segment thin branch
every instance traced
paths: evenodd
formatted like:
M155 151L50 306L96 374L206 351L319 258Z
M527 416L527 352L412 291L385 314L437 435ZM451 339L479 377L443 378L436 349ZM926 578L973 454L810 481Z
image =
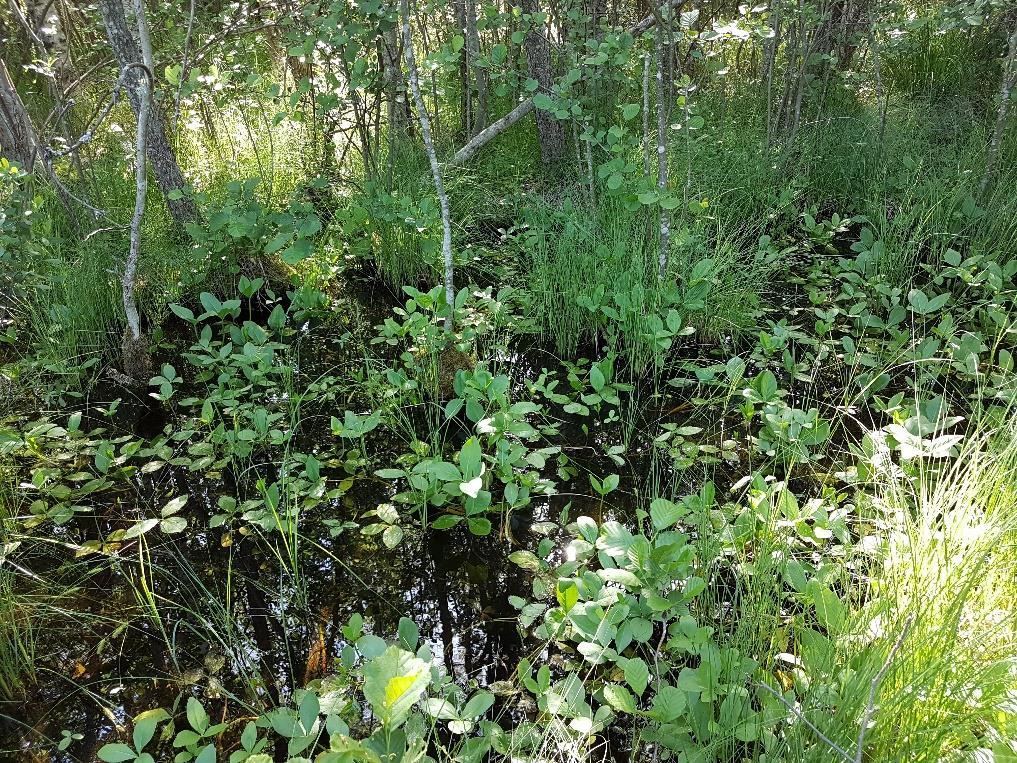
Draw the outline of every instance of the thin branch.
M867 705L862 717L861 726L858 736L854 763L862 763L864 738L875 709L875 700L879 686L889 670L896 654L902 645L917 617L912 613L905 623L897 639L888 654L881 668L871 682Z
M183 87L189 76L190 61L189 60L190 46L195 18L196 7L195 0L190 0L188 21L183 49L180 77L175 96L174 109L173 132L175 136L178 131L180 112L180 106Z
M834 751L843 758L846 763L854 763L854 759L841 747L830 739L797 708L787 700L778 692L765 683L757 681L756 686L765 689L775 697L800 720L807 726L824 742Z
M487 143L533 111L535 106L533 98L529 97L521 102L510 112L478 133L453 155L449 162L452 166L464 163L470 159ZM638 37L654 27L660 14L656 11L626 30L630 34L634 37ZM662 7L673 8L679 12L685 0L670 0Z

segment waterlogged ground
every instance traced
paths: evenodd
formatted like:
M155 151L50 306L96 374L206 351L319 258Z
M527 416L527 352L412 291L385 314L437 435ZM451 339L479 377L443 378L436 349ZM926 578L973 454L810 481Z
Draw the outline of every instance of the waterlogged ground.
M121 738L131 718L147 708L179 706L183 694L200 691L212 716L225 721L245 717L332 670L345 643L341 630L352 615L362 616L373 634L393 639L401 616L415 620L426 643L460 684L487 686L510 679L519 659L542 647L522 639L509 597L530 597L530 573L507 559L514 550L535 548L544 537L558 544L562 525L581 515L633 523L637 494L674 479L675 473L651 468L649 441L641 441L642 420L587 427L581 419L559 424L572 471L556 475L553 461L546 470L557 482L556 494L539 498L530 508L495 520L491 535L479 538L461 528L423 533L405 522L402 543L390 551L380 538L343 525L392 498L392 484L372 476L354 481L328 461L338 453L325 410L301 420L291 448L320 459L328 487L346 491L302 514L299 536L268 545L224 527L208 527L222 496L243 498L258 492L257 479L275 476L276 464L253 462L245 472L205 471L169 464L136 474L129 483L91 496L88 514L52 531L52 552L39 551L31 563L39 579L68 581L50 622L35 642L37 672L23 699L2 706L2 751L13 760L91 761L102 744ZM171 406L152 399L145 389L124 389L101 379L77 406L47 418L59 423L80 412L80 432L102 427L104 439L139 439L150 445L179 427ZM124 526L124 517L186 494L188 531L170 536L155 534L109 546L104 557L79 551ZM341 374L363 358L363 348L337 341L330 326L304 327L299 342L299 378L305 380ZM556 360L546 351L533 349L504 359L522 400L525 381ZM643 414L658 423L686 421L694 408L678 397L647 399ZM624 487L604 498L595 494L586 475L624 472ZM620 442L625 426L634 438L624 461L604 456L610 444ZM64 729L83 736L55 758L54 749ZM176 327L171 322L160 362L172 362ZM371 443L384 466L386 442ZM23 480L34 465L21 461ZM39 418L44 412L27 412L22 420ZM116 399L121 401L112 416L107 413Z
M310 321L298 326L285 357L295 374L286 388L273 392L277 402L313 384L326 391L321 400L300 409L295 425L282 421L286 444L258 450L240 466L209 467L212 458L175 464L166 455L140 460L130 478L87 496L86 510L69 523L36 529L26 572L58 597L34 644L36 673L20 700L4 704L0 750L14 760L92 761L101 745L122 738L134 715L151 708L180 709L187 694L200 695L216 723L252 717L304 685L333 673L346 643L341 629L353 616L363 617L368 633L395 639L400 617L414 620L425 643L460 685L489 687L511 679L517 663L545 647L520 635L510 597L532 598L531 573L508 558L514 551L550 548L550 560L562 561L563 526L583 515L635 526L638 509L657 496L695 493L709 479L723 495L756 461L738 405L742 383L767 366L751 358L730 388L702 386L698 375L737 354L727 335L684 341L665 385L644 375L625 396L625 407L588 417L555 410L554 433L546 438L566 459L549 458L541 474L555 482L554 492L507 516L491 515L491 534L478 538L460 525L450 530L421 532L410 513L399 522L400 543L387 549L381 533L362 534L377 506L392 502L397 488L374 471L396 465L407 445L381 427L363 440L371 462L351 471L349 449L333 432L329 419L351 409L365 415L371 405L357 389L366 357L386 350L370 343L376 327L405 296L396 296L366 279L351 282L335 301L338 320ZM38 418L119 444L135 441L154 452L167 443L184 452L171 438L187 425L180 398L203 395L201 387L180 386L171 402L154 399L153 388L123 388L101 376L82 397L59 411L23 410L16 425L25 430ZM318 497L300 512L299 533L260 532L243 523L217 523L223 500L255 498L280 477L280 466L291 452L313 457L325 481ZM533 400L532 384L546 368L563 380L568 370L552 351L523 336L501 349L492 364L512 379L511 400ZM187 531L170 534L155 532L102 547L103 539L184 495ZM21 514L37 492L29 480L35 471L58 461L65 472L90 468L91 456L53 454L60 449L41 446L17 459ZM789 374L781 378L790 405L833 407L839 379L817 367L802 392ZM182 355L196 334L186 322L170 317L161 328L157 362L193 372ZM769 297L774 318L792 318L809 309L799 287L792 283ZM829 476L802 464L791 485L796 493L814 496ZM833 434L838 449L871 424L862 409ZM254 299L243 304L243 317L264 325L273 306ZM465 419L451 422L448 438L458 450L471 428ZM722 577L712 581L719 605L735 595ZM54 752L64 730L83 735L56 757ZM626 760L625 741L606 739L615 760ZM618 487L601 496L596 488L607 475L618 475ZM536 709L512 702L512 717L524 717ZM39 440L76 441L62 429ZM580 347L579 356L604 357L600 348ZM410 426L425 431L410 413Z

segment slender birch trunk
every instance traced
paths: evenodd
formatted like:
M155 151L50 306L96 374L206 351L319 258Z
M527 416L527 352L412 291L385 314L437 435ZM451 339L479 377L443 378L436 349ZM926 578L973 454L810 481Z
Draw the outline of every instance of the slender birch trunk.
M186 184L168 137L168 127L164 114L158 109L150 108L148 123L149 133L146 137L146 152L153 169L153 173L164 195L170 212L177 224L181 226L198 218L198 210L192 199L186 197L171 199L169 195L171 191L183 188ZM99 0L98 4L112 51L121 71L125 72L129 69L137 69L127 81L127 90L130 102L136 117L140 117L139 81L145 77L140 72L140 64L144 65L144 55L128 29L124 7L121 0ZM155 94L149 93L150 100Z
M144 214L148 183L146 155L150 113L152 109L152 97L154 60L143 0L133 0L143 69L142 75L136 78L134 87L135 97L138 104L135 149L135 174L136 188L135 205L130 228L130 244L122 280L122 296L127 324L122 347L122 362L125 374L136 379L143 379L146 374L148 363L148 344L142 336L140 317L135 295L136 276L141 244L141 227Z
M453 328L453 316L455 304L454 276L451 243L451 229L449 203L433 143L429 118L420 89L410 26L410 16L408 0L400 0L404 57L407 67L410 86L418 114L425 150L427 154L440 207L443 231L442 246L445 294L449 311L445 320L445 329L450 332Z
M642 101L642 134L644 175L648 180L651 175L651 152L649 123L650 117L650 69L651 65L650 54L646 53L643 58Z
M658 24L655 41L657 65L656 77L657 93L657 120L658 194L662 200L667 193L668 183L667 129L668 125L667 93L665 82L664 28ZM671 214L662 204L660 208L659 221L660 249L658 267L658 278L663 280L667 270L670 239Z

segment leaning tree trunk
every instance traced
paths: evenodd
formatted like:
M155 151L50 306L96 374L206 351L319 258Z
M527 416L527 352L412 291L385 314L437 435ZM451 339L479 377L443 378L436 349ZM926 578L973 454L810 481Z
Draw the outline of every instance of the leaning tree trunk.
M169 140L165 115L153 102L149 117L146 152L147 156L174 220L181 226L198 218L197 208L192 199L185 196L175 199L170 197L170 192L185 187L186 183ZM97 0L112 51L122 73L129 100L136 116L140 117L142 105L141 81L145 76L141 67L143 60L138 44L128 29L125 11L121 0Z
M0 57L0 155L19 164L24 171L31 173L39 163L67 211L69 220L76 229L78 223L72 203L73 198L67 189L57 176L37 130L15 86L4 61Z
M530 76L537 81L540 92L549 92L553 86L550 50L550 45L542 29L535 28L532 15L539 12L538 0L522 0L523 13L532 16L524 40L524 44ZM536 109L536 118L542 163L546 166L553 166L561 163L565 155L565 135L563 126L553 115L542 109Z

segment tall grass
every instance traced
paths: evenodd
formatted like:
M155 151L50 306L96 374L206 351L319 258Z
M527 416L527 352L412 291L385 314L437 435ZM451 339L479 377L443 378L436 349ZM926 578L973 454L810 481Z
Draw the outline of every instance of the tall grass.
M959 457L943 471L924 463L913 479L898 470L883 470L874 489L870 509L885 518L887 536L883 555L868 577L861 603L840 633L831 635L834 648L819 675L811 676L803 707L817 709L807 715L833 741L853 752L866 715L874 720L863 736L865 760L957 761L998 744L1006 751L1012 743L1012 700L1017 681L1017 575L1017 446L1011 417L1008 430L992 438L975 431ZM806 760L832 760L832 751L803 728L802 748L810 750Z

